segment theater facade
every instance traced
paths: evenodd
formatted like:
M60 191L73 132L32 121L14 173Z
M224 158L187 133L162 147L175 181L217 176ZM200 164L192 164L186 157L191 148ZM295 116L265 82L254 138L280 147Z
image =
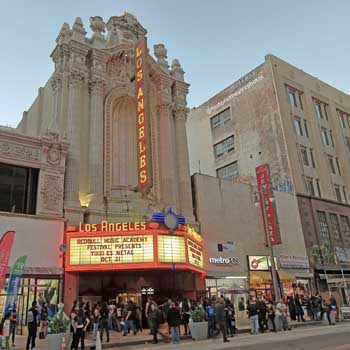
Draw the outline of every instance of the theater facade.
M205 292L202 248L204 243L198 233L199 226L194 217L185 124L188 112L186 98L189 86L184 79L184 72L178 59L173 59L170 67L167 60L167 50L163 44L154 45L152 55L147 45L146 31L133 15L126 13L121 16L113 16L105 22L101 16L94 16L89 19L92 34L88 35L81 18L77 17L72 26L64 22L51 55L54 65L53 73L29 109L23 113L23 118L13 133L39 140L47 134L55 135L57 149L52 151L52 162L63 162L62 157L58 159L62 146L66 147L64 162L64 179L53 174L46 190L60 200L55 201L57 216L66 219L65 232L60 251L64 259L64 301L68 310L72 301L80 297L90 300L133 297L140 301L140 296L152 293L168 296L170 292L193 297Z

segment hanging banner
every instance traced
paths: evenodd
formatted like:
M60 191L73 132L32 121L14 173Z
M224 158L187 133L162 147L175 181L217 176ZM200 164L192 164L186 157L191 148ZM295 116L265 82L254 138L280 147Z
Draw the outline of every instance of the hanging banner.
M272 244L279 244L281 243L277 218L275 207L275 203L271 201L272 195L272 190L270 184L269 171L269 167L266 163L257 167L256 170L257 182L261 207L263 216L264 227L265 235L265 242L268 246L268 234L270 235ZM265 218L263 206L265 205L266 213L267 218ZM268 233L266 226L269 228ZM268 221L266 225L266 220Z
M15 263L11 273L7 290L7 294L5 306L5 311L4 315L5 315L11 310L12 310L16 309L18 294L24 269L27 257L28 256L23 256L19 258L18 258Z
M8 266L8 262L10 257L13 243L15 235L15 231L7 231L3 236L0 241L0 291L3 287L4 283Z
M144 37L138 40L135 47L136 71L137 110L137 140L138 148L137 146L139 173L139 188L144 194L152 187L151 164L151 157L150 126L150 116L148 106L149 100L148 102L147 71L147 66L146 62L147 56L147 45L146 38Z

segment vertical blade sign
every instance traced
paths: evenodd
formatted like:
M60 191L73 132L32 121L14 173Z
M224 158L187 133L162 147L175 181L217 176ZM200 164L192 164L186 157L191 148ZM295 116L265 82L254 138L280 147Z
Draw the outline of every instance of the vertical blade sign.
M15 235L15 231L7 231L3 236L0 241L0 291L3 287L3 286L5 279L8 266L8 262L10 257L13 243Z
M279 226L277 222L277 217L275 209L275 204L270 200L272 197L270 185L269 172L269 167L266 163L257 167L256 170L257 182L261 207L263 216L264 227L265 235L265 242L268 246L268 240L267 235L269 234L271 238L271 243L275 245L281 243L279 230ZM264 213L263 206L265 202L267 218L264 217ZM267 232L266 226L269 228L269 232ZM263 196L263 191L264 193L264 199ZM266 224L266 219L267 220L267 226Z
M138 167L139 188L144 194L151 186L150 161L151 161L150 157L149 132L149 115L147 107L147 87L146 80L147 76L146 67L146 61L147 53L146 38L143 37L137 41L135 49L136 69L137 112L137 137Z

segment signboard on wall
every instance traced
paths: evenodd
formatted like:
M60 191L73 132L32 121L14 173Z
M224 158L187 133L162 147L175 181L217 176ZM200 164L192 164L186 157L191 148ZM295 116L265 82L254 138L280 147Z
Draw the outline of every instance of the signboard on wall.
M269 166L266 163L257 167L256 170L257 182L259 194L260 204L262 210L263 222L264 222L265 240L266 245L268 245L268 234L271 238L271 244L280 244L281 242L276 212L275 203L271 200L272 196L272 190L270 184ZM265 218L264 211L264 204L267 218L266 216ZM268 230L266 229L268 225Z
M144 37L138 40L135 47L136 71L137 110L137 142L139 174L139 187L142 192L147 192L152 185L151 166L151 160L150 125L150 116L148 106L149 102L147 98L148 94L147 87L147 66L146 62L147 58L147 45L146 38Z
M94 264L133 263L153 262L154 258L153 245L153 235L137 235L127 236L121 235L123 236L94 236L83 238L70 238L70 265Z
M203 250L201 246L193 241L189 239L187 240L188 246L188 253L189 263L195 266L197 266L201 268L203 268Z
M294 268L305 269L309 269L309 261L307 256L284 255L283 255L280 255L279 259L281 268Z
M200 235L186 225L181 225L171 233L165 226L158 223L132 222L126 223L115 223L103 221L99 224L81 224L75 227L68 227L66 234L67 252L66 257L66 271L121 270L139 268L147 269L166 268L174 268L176 263L176 269L188 269L202 273L204 264L202 239Z
M249 270L252 271L269 271L271 266L271 262L270 257L266 256L248 256L248 262ZM274 258L276 267L277 269L277 262L276 258Z

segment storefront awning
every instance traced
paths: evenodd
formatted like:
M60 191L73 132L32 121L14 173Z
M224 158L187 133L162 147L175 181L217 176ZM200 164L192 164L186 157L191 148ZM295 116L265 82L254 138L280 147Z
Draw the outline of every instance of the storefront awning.
M271 273L268 271L251 271L249 274L250 279L250 283L255 284L265 284L270 283L272 282ZM296 277L283 270L279 270L278 272L279 278L282 283L292 283L296 282Z

